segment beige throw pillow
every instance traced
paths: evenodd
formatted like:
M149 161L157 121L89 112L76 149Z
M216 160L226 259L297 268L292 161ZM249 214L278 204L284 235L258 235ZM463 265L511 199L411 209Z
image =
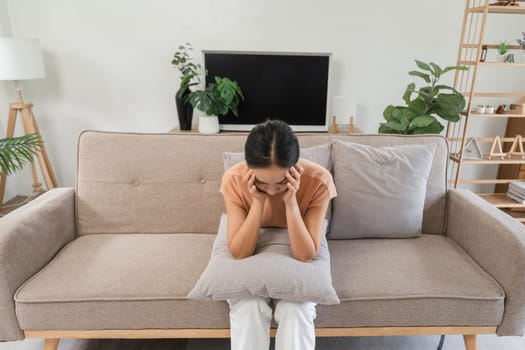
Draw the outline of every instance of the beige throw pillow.
M395 238L418 237L421 232L427 183L436 146L435 144L408 145L378 148L366 145L336 140L332 146L334 171L334 181L339 195L332 202L333 207L329 237L331 239L374 238Z
M223 300L254 296L268 297L293 301L308 301L323 304L338 304L339 300L332 285L330 262L330 256L325 235L322 235L321 245L319 254L312 262L304 263L292 258L288 237L287 229L277 228L262 228L256 249L255 255L242 259L235 259L231 254L227 245L227 217L224 213L221 218L219 229L213 247L211 257L207 266L194 287L187 297L191 299L204 300ZM326 221L324 226L326 230Z

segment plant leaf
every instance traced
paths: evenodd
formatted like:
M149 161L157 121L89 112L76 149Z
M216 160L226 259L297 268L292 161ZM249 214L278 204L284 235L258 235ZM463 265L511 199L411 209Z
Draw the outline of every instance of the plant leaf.
M407 105L410 103L410 98L411 94L415 91L415 83L409 83L407 87L403 96L403 99Z
M417 60L415 60L416 63L419 68L430 72L433 73L433 72L429 65L421 61Z
M414 118L410 126L412 128L424 128L432 124L433 124L436 119L434 117L426 115L422 115Z
M421 72L417 71L410 71L409 74L410 75L419 77L423 79L428 83L432 82L431 81L430 76Z

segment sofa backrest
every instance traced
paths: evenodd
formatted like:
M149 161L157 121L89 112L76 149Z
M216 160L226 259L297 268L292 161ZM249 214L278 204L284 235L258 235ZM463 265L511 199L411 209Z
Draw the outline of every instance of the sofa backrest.
M76 193L77 231L79 235L102 233L215 233L224 207L222 196L219 191L220 181L224 171L222 151L243 151L247 133L222 133L214 135L206 135L187 133L151 134L86 131L79 136ZM407 144L436 143L437 147L427 187L423 225L423 232L440 234L444 233L446 181L448 146L445 138L438 136L356 135L314 133L310 134L297 134L302 148L328 143L335 139L380 147Z

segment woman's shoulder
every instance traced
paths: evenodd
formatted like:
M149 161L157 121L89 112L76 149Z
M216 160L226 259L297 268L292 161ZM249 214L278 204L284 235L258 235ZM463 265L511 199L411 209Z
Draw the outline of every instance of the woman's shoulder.
M304 170L303 174L312 177L322 179L332 179L332 175L331 175L330 171L323 166L317 163L304 158L300 158L298 162L303 168Z
M248 169L248 165L247 165L246 161L242 161L238 163L225 170L223 177L242 176L245 174Z

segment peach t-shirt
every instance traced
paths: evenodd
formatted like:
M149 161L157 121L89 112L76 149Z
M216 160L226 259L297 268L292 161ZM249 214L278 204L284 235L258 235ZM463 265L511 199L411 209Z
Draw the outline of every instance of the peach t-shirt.
M302 217L307 213L308 209L318 206L327 201L333 198L337 195L332 176L328 170L314 162L301 158L298 163L305 169L300 178L300 185L296 195L297 200ZM223 194L225 201L229 201L244 209L247 215L251 206L252 198L247 185L243 180L243 176L249 168L246 162L244 161L233 166L226 171L223 176L220 191ZM285 206L282 197L283 193L273 196L269 196L264 205L262 227L287 227Z

